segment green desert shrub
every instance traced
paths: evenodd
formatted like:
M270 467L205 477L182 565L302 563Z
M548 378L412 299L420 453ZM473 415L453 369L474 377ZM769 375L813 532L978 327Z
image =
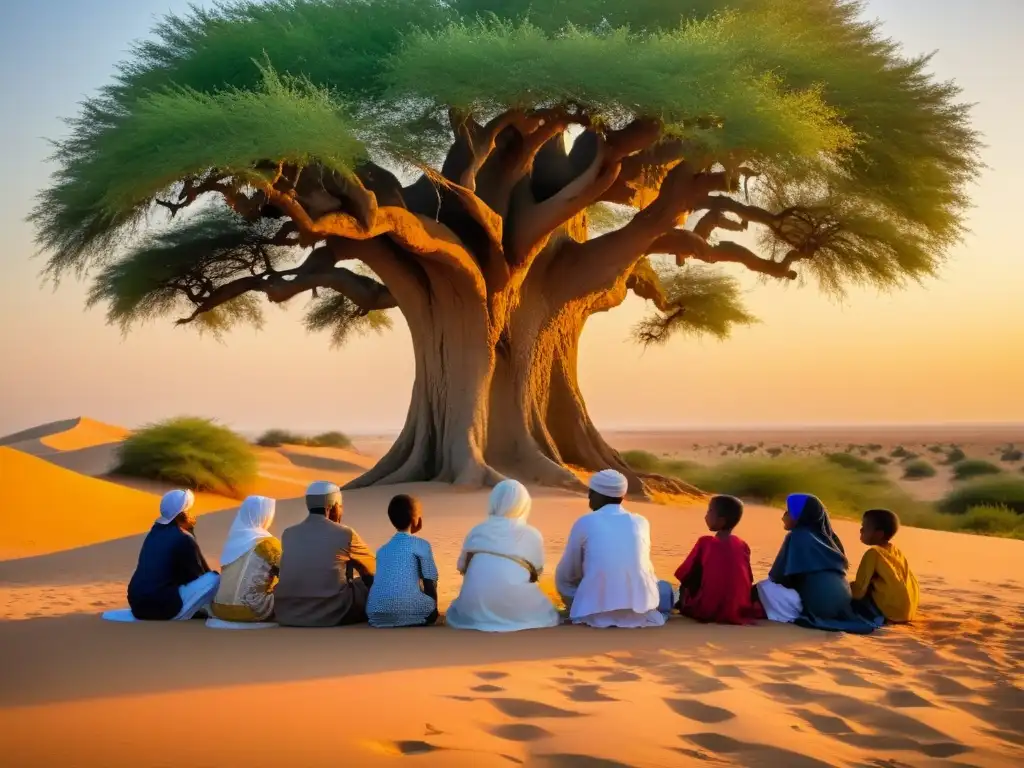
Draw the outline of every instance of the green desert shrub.
M1024 515L1019 514L1004 506L986 506L971 507L962 515L955 517L956 523L955 530L965 531L995 535L1012 536L1016 538L1024 538Z
M265 432L257 439L256 444L265 447L279 447L285 445L294 445L316 447L350 448L352 443L349 437L343 433L335 431L327 432L311 437L283 429L272 429Z
M953 466L953 475L954 479L960 481L967 480L988 475L994 475L998 474L1002 471L1000 467L993 463L982 459L965 459Z
M700 464L690 461L676 459L660 458L649 452L638 450L623 452L622 457L628 466L639 473L663 475L689 481L690 477L701 468Z
M893 458L903 459L909 456L910 452L903 446L899 446L891 451L889 455Z
M1009 463L1018 462L1024 459L1024 452L1015 448L1008 448L1001 453L1001 461Z
M257 477L257 461L250 446L245 439L226 428L206 419L190 417L178 417L147 426L131 434L118 448L118 465L115 472L127 476L163 481L198 491L209 491L236 496L241 496Z
M878 475L883 472L879 464L865 460L850 453L844 453L843 452L826 454L825 459L830 462L846 469L869 475Z
M961 448L954 446L946 455L945 463L949 465L953 465L966 459L966 455Z
M625 451L621 454L622 458L629 467L637 472L652 473L656 473L663 461L652 453L640 450Z
M867 449L872 452L876 452L880 451L884 448L881 444L871 443L866 446Z
M949 514L963 514L975 507L1003 507L1019 514L1024 514L1024 478L1006 474L998 474L972 480L954 489L941 500L938 507L942 512Z
M784 457L779 459L759 458L744 458L727 461L713 467L697 468L685 479L703 490L714 493L724 493L762 503L781 504L790 493L804 492L818 496L834 515L857 518L867 507L882 506L901 510L914 506L914 502L886 478L850 470L821 458L800 458Z
M886 456L876 456L874 459L874 463L881 466L885 466L891 464L892 460Z
M929 478L934 477L938 472L932 464L922 459L918 459L910 461L904 465L904 470L903 475L904 479L913 480Z
M944 452L943 446L937 445L931 445L928 449L929 452L935 454L940 454Z
M286 430L280 429L270 429L265 432L256 440L256 444L263 447L279 447L283 445L300 445L306 443L306 438L300 434Z
M745 454L750 454L754 453L758 450L758 446L751 445L743 447L742 451Z
M339 448L346 449L352 447L352 442L350 438L343 433L336 431L331 431L319 434L309 440L308 445L315 447Z
M775 458L782 454L783 451L782 448L776 447L772 447L767 450L767 453L770 457Z

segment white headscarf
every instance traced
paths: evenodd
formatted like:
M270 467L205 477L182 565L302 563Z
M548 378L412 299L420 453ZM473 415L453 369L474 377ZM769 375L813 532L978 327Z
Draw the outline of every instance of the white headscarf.
M269 530L274 519L276 506L275 500L261 496L249 496L243 502L229 531L221 556L222 567L228 565L251 551L262 541L273 537Z
M160 504L160 516L155 522L162 525L168 525L181 513L187 511L194 505L195 498L192 490L174 490L165 494L162 498Z
M460 571L464 566L468 553L487 552L525 560L540 571L544 564L543 541L539 531L527 524L532 502L526 487L514 480L505 480L496 485L489 498L488 519L474 527L466 537L459 560Z

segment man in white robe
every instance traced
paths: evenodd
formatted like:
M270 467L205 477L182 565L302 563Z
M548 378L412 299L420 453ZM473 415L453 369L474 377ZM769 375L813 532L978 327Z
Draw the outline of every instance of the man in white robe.
M628 488L628 481L622 474L613 470L604 470L591 477L589 500L591 512L575 521L564 554L556 569L556 586L565 603L570 606L570 617L573 623L602 628L613 627L633 628L663 625L674 601L672 587L666 582L659 582L650 559L650 526L646 519L623 508L622 504Z

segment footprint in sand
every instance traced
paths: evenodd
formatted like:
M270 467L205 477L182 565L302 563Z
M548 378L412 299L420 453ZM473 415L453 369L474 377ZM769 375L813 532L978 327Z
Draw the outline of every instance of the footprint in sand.
M877 688L877 686L852 670L841 668L837 668L827 671L828 675L833 678L838 685L845 687L868 688Z
M794 709L793 714L802 719L815 730L823 735L835 737L840 735L854 732L853 728L844 720L840 717L815 713L809 710L801 709Z
M693 760L712 763L723 764L726 762L703 751L683 748L673 748L673 750L686 757Z
M592 703L601 702L613 702L618 700L601 692L599 685L581 685L577 684L564 691L565 696L574 702L588 702Z
M924 698L913 691L906 689L894 689L887 692L884 697L884 701L891 706L899 708L912 708L919 707L923 708L936 706L932 702Z
M540 755L531 761L530 765L539 768L636 768L631 765L623 762L581 754L561 753L557 754Z
M507 716L522 719L547 718L557 718L580 717L582 713L553 706L540 702L522 699L508 698L492 698L485 700Z
M735 718L735 714L729 710L711 705L707 705L694 700L682 699L665 699L665 703L677 714L688 719L705 724L720 723Z
M784 702L794 704L809 704L819 699L821 695L808 688L794 683L766 683L757 687L771 698L776 698Z
M628 682L637 681L641 679L640 675L627 671L618 671L607 674L600 678L601 682L609 683Z
M509 673L498 671L480 671L474 673L476 677L483 680L490 681L500 680L509 677Z
M735 665L715 665L713 668L713 673L715 677L747 678L747 674L739 667Z
M959 743L947 742L939 742L928 744L924 744L905 736L895 735L852 733L836 736L840 741L863 750L875 752L916 751L929 757L946 759L968 752L972 749Z
M505 691L504 688L490 684L484 684L470 688L471 691L479 693L496 693Z
M707 676L687 667L671 667L664 670L658 670L657 674L664 682L673 686L684 693L699 695L728 690L729 686L719 679Z
M748 768L774 768L779 765L787 768L835 768L834 764L826 762L794 752L769 745L750 742L743 742L718 733L700 733L680 736L682 739L716 755L734 755L738 758L735 762Z
M540 740L554 735L542 727L526 723L511 723L492 727L489 731L491 735L504 740L518 742L531 742Z

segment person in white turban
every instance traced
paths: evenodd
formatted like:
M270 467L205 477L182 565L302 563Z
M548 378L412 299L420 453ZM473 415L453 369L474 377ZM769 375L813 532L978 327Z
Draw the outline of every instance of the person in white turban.
M160 515L143 541L136 569L129 583L127 593L129 606L134 617L141 620L189 620L209 605L217 591L219 584L219 575L210 568L194 535L196 519L191 510L195 501L194 494L188 490L174 490L164 495L160 504Z
M306 503L309 514L305 520L285 530L282 535L279 580L275 589L274 610L277 623L283 626L310 627L327 627L367 622L366 604L376 569L375 556L355 530L340 522L343 514L342 495L338 485L325 481L316 481L306 490Z
M592 511L577 520L571 530L564 554L556 569L556 587L570 610L570 619L575 623L598 627L620 627L631 628L663 625L674 601L673 591L668 582L659 582L650 559L650 525L644 517L627 511L622 505L628 490L627 478L615 470L603 470L590 479L589 506Z
M219 589L209 611L215 618L225 621L245 623L269 622L274 612L274 591L277 581L281 555L281 544L269 531L275 516L276 500L261 496L249 496L242 504L230 528L221 556L222 571Z
M527 523L532 503L528 490L518 481L506 480L499 483L490 495L487 519L473 528L467 536L458 560L458 569L464 578L460 593L450 606L446 616L446 622L450 627L490 632L508 632L557 626L560 622L557 611L536 583L544 567L544 548L541 533Z

